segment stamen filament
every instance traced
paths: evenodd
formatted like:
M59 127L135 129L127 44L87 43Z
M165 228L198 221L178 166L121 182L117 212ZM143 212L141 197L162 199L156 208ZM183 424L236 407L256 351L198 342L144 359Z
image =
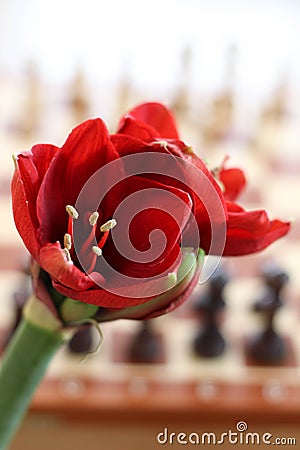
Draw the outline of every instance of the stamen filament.
M104 232L104 233L98 244L98 248L101 249L103 248L107 240L109 235L109 231L108 231Z
M117 225L117 221L114 219L110 219L102 225L100 227L100 231L104 233L100 240L98 244L98 246L101 250L103 248L108 238L110 230L111 230Z
M93 253L94 253L92 261L89 268L88 267L87 273L90 274L94 269L96 264L97 258L97 257L102 256L102 251L99 247L95 246L93 246L92 249Z
M94 212L90 215L89 220L89 222L92 227L92 228L88 237L84 243L80 251L80 252L83 256L88 250L92 242L95 237L95 228L97 221L99 217L99 213L98 212Z
M72 239L73 235L73 219L77 220L79 216L79 214L75 208L71 205L66 205L66 210L69 216L68 225L68 233L71 237Z

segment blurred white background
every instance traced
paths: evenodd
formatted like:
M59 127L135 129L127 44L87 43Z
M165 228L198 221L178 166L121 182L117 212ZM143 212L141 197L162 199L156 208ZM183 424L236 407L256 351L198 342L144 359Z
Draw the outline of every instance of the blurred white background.
M176 84L180 75L180 61L183 49L188 45L192 48L190 85L200 90L215 90L224 83L227 50L230 45L236 45L237 51L235 80L237 89L250 100L257 95L267 95L283 74L287 74L292 87L299 89L300 71L300 38L299 34L300 12L300 2L296 0L267 0L263 2L258 0L154 0L150 1L90 0L81 1L61 0L44 1L32 0L0 0L0 66L2 73L18 77L28 60L37 61L42 78L50 82L67 82L78 67L82 66L89 80L95 83L110 85L118 82L125 73L140 89L168 89Z

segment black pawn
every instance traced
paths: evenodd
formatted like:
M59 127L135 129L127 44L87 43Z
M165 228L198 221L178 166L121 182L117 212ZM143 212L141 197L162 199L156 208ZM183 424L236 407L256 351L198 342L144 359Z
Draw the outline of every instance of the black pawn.
M14 320L10 329L5 339L4 338L4 343L1 345L1 349L6 347L14 334L20 323L22 319L22 314L23 308L28 297L28 293L25 289L24 291L20 290L15 292L14 291L13 298L14 316Z
M265 323L265 329L256 335L251 337L248 344L248 351L250 356L257 362L269 364L282 362L287 357L287 349L285 341L283 337L277 333L274 327L274 322L275 314L283 304L281 293L282 289L288 280L287 274L277 267L272 266L264 269L262 273L264 279L265 287L264 293L256 301L254 305L254 311L262 313L264 315Z
M157 363L162 361L162 344L160 336L153 331L150 321L143 321L138 332L134 336L129 345L128 354L130 362L137 363Z
M20 323L22 319L22 314L23 308L28 298L30 293L29 286L30 282L29 269L27 265L22 269L23 277L22 282L19 289L13 292L13 313L14 315L13 322L10 329L1 346L1 350L7 346L10 340L14 334Z
M199 318L200 324L200 330L196 335L193 342L193 350L196 355L204 357L217 357L224 353L226 345L219 328L220 316L225 307L225 301L223 297L223 290L228 280L228 276L223 272L219 271L213 275L210 281L207 293L195 304L195 310Z
M68 348L71 353L78 354L86 354L92 351L94 347L92 329L93 328L89 325L83 327L78 331L77 331L69 342L68 344Z

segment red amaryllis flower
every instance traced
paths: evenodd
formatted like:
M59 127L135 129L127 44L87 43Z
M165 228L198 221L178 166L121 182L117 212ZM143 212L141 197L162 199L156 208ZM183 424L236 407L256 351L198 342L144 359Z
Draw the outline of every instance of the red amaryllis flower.
M199 265L199 247L210 253L229 255L246 254L260 250L288 232L289 224L276 220L271 222L264 211L247 212L232 202L234 194L240 191L241 177L236 176L237 172L221 173L221 179L225 187L225 196L216 180L204 163L187 145L180 141L173 117L165 107L157 103L148 103L139 106L122 118L116 134L110 135L104 123L99 119L89 120L75 128L61 148L47 144L41 144L19 154L15 159L16 168L12 183L13 212L17 228L27 248L40 267L49 274L55 289L65 296L82 302L99 306L98 319L103 320L122 317L138 318L153 317L174 309L188 296L197 282Z

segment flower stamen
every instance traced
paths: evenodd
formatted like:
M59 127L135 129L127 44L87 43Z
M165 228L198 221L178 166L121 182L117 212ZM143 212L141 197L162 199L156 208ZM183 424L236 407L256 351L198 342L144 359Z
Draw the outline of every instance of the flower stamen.
M114 228L117 224L117 221L114 219L110 219L112 220L109 220L102 225L100 227L100 231L103 232L109 231Z
M79 216L79 214L75 208L71 205L66 205L66 210L69 216L68 225L68 233L71 237L72 239L73 235L73 221L74 219L77 220Z
M104 246L107 240L109 235L109 231L106 231L103 235L98 244L98 248L102 249Z
M65 247L68 251L71 250L72 246L72 239L70 234L69 233L65 233L64 238L64 249Z
M72 219L78 219L79 215L79 214L75 208L71 205L66 205L66 210L69 215Z
M92 248L93 254L94 252L96 256L102 256L102 252L101 248L100 248L97 246L93 246Z
M97 258L98 257L102 256L102 250L97 246L93 246L92 248L93 256L92 261L89 268L88 267L87 273L90 274L94 269L96 264Z
M108 238L110 230L111 230L117 225L117 221L115 219L111 219L109 220L100 226L100 231L104 233L98 244L98 246L101 250L103 248Z
M91 226L97 225L96 224L99 217L99 213L96 211L92 213L89 218L89 222Z

